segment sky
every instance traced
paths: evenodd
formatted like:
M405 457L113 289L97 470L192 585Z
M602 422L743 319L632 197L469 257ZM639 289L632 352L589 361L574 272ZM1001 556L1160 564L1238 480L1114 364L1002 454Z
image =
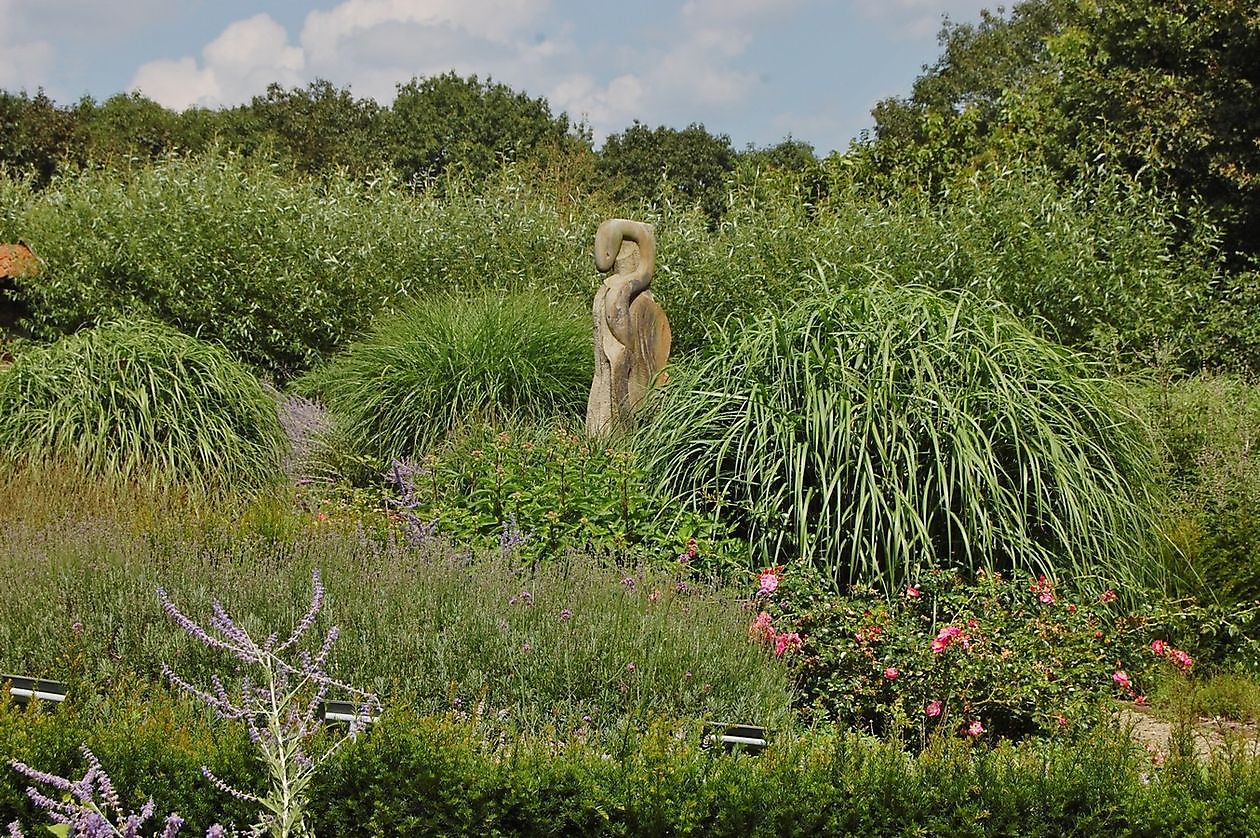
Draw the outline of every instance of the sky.
M637 121L681 129L698 122L711 133L728 135L737 149L771 145L789 137L810 143L819 154L841 149L874 123L869 110L884 97L909 94L914 79L940 55L936 37L944 15L957 22L977 22L981 8L995 4L972 0L646 0L636 3L607 3L576 0L60 0L0 0L0 90L44 92L63 105L88 96L100 101L120 92L138 91L170 108L231 106L247 102L274 81L291 88L322 79L388 105L400 83L449 71L495 81L549 102L553 111L590 125L597 145Z

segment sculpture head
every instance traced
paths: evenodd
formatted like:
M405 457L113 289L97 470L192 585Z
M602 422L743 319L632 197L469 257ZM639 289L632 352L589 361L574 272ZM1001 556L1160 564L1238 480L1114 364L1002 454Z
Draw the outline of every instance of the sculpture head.
M655 259L655 247L654 231L650 225L625 219L610 219L603 222L597 230L595 239L594 258L596 268L602 273L606 273L614 268L624 240L629 240L638 244L641 256L632 270L638 270L638 264L647 264L649 272Z

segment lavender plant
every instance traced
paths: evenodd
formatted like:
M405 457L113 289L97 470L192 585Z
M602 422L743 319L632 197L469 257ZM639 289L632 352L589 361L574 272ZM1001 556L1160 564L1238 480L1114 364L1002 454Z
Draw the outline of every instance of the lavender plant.
M111 781L92 751L85 746L80 747L89 767L84 776L78 780L72 780L34 769L17 760L10 761L11 766L27 778L45 784L62 793L62 800L54 799L33 786L27 788L26 792L33 802L50 817L57 826L48 828L56 834L81 836L85 838L139 838L142 828L155 812L155 802L150 798L138 812L125 813L120 798ZM185 822L177 813L171 813L164 820L160 838L175 838ZM8 838L24 838L20 823L13 822L8 825ZM207 838L219 838L227 834L222 826L214 825L206 832Z
M259 669L262 677L254 683L246 675L233 695L218 676L211 676L212 690L201 689L163 665L163 673L169 681L215 710L221 717L243 722L269 771L272 785L264 797L230 786L203 765L202 772L213 785L236 798L257 804L262 810L253 832L283 838L312 835L306 820L307 789L317 769L346 742L355 738L373 715L380 712L379 700L373 695L332 679L326 672L327 659L340 630L331 627L315 655L299 647L323 607L325 592L318 569L312 572L313 597L304 616L283 643L275 632L259 644L215 600L209 622L217 637L178 610L163 588L157 591L165 613L195 639L213 649L227 651L243 663ZM356 697L359 709L345 733L315 756L307 748L319 728L322 703L331 687ZM296 659L296 665L285 657L286 652Z

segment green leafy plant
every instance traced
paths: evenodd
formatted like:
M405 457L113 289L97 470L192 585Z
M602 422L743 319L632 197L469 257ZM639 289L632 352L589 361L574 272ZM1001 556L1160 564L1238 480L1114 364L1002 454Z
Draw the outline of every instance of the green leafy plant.
M225 350L149 321L121 321L82 331L49 346L28 348L0 378L0 447L13 467L21 469L67 464L101 478L166 486L221 487L229 483L255 487L275 478L285 443L274 403L247 368L235 361Z
M636 438L645 469L661 488L691 508L706 509L738 526L768 563L802 561L819 569L836 590L861 581L895 592L928 564L975 569L1017 568L1040 575L1069 570L1076 579L1116 576L1129 586L1144 572L1153 522L1154 466L1140 425L1125 412L1081 357L1032 334L1002 308L959 293L874 286L864 289L813 295L785 314L764 316L725 335L704 358L675 370L673 384L659 389L647 427Z
M745 565L747 549L721 523L703 515L678 508L664 497L648 491L634 451L593 441L574 425L546 427L520 425L495 427L484 425L467 427L417 463L395 462L385 474L394 491L390 502L416 526L427 526L451 542L490 550L500 546L507 526L522 538L514 551L521 563L555 560L574 548L609 553L622 562L676 565L679 556L688 553L689 567L715 577Z
M450 431L472 421L497 418L540 419L581 415L589 390L592 364L590 320L574 306L559 303L537 294L484 293L473 297L446 295L414 304L330 361L298 382L298 390L322 397L352 448L388 463L390 458L423 455Z

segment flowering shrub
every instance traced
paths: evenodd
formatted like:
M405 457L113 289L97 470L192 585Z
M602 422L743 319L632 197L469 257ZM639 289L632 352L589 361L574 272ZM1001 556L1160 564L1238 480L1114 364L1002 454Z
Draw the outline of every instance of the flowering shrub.
M872 589L853 588L844 598L827 594L824 582L808 570L794 566L767 585L765 575L758 575L754 602L758 612L749 632L781 656L789 647L797 651L787 658L797 677L798 703L807 716L834 719L879 733L906 735L934 730L974 737L984 734L1017 737L1036 732L1052 734L1093 723L1095 703L1111 697L1141 698L1122 666L1146 670L1151 657L1134 654L1143 623L1119 614L1114 591L1085 598L1045 577L1020 580L982 573L971 583L943 570L930 570L891 601ZM1181 661L1168 646L1170 661Z

